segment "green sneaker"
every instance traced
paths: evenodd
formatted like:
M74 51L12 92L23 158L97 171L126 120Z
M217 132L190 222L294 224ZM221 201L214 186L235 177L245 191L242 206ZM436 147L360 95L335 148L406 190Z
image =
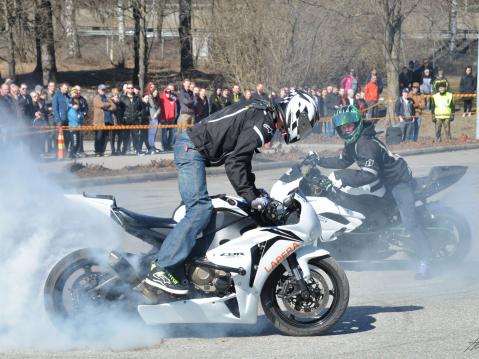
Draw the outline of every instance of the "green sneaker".
M153 262L149 273L144 282L150 286L151 286L162 290L171 294L184 295L188 293L188 286L184 285L171 273L160 267L154 262Z

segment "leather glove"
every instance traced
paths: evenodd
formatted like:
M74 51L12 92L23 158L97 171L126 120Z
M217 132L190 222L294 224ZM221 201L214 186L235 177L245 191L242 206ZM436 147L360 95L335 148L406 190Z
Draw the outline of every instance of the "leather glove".
M261 198L262 197L267 197L267 198L269 197L269 193L264 189L262 188L258 188L257 190L259 193Z
M325 177L324 177L319 181L318 186L320 188L324 191L331 191L333 187L333 183L329 178Z
M267 206L269 202L269 198L268 197L260 196L262 197L258 197L251 202L251 208L256 210L259 211L263 211Z
M314 166L318 164L320 158L318 154L317 153L313 151L309 151L308 154L302 162L301 164L303 165L310 166Z

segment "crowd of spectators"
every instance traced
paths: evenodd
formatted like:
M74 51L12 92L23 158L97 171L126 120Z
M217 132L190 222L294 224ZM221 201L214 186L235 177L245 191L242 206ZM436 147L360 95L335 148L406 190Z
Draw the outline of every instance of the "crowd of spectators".
M287 94L289 88L285 87L276 92L266 93L263 84L258 83L254 90L245 89L243 94L236 83L231 88L223 87L214 88L208 97L208 91L185 78L178 91L172 82L162 89L152 82L148 83L143 93L131 83L124 84L120 89L101 84L97 87L95 96L89 101L83 96L81 86L71 86L66 83L57 84L51 81L45 89L39 84L31 92L25 82L18 85L8 78L0 87L0 110L3 120L0 126L0 141L7 141L9 128L22 126L29 131L37 131L37 135L31 137L27 144L35 154L56 153L58 132L51 128L68 126L69 130L64 132L64 142L70 158L84 157L83 141L85 132L73 128L89 124L106 128L94 131L94 150L96 156L104 156L109 142L112 155L125 155L130 152L138 155L151 154L172 150L175 139L185 128L230 105L247 101L251 99L276 101ZM402 141L417 141L424 110L432 110L433 119L445 117L434 113L439 111L433 95L439 92L439 87L444 87L440 94L449 93L449 82L442 70L435 70L426 58L420 66L412 60L398 75L400 95L395 104L394 111L402 131ZM356 106L366 120L378 119L378 104L385 84L377 70L373 66L365 81L361 82L353 68L335 84L305 89L318 99L321 118L330 118L340 106ZM472 74L472 68L468 65L460 82L460 92L464 94L476 93L476 79ZM335 129L330 121L324 120L317 124L314 130L317 134L327 137L335 137ZM108 126L121 125L184 125L180 127L117 130L108 130ZM451 100L448 122L439 121L447 131L446 135L450 138L450 122L454 120L455 109ZM472 96L464 99L464 116L472 116ZM158 132L160 148L156 147ZM439 102L443 97L436 97Z

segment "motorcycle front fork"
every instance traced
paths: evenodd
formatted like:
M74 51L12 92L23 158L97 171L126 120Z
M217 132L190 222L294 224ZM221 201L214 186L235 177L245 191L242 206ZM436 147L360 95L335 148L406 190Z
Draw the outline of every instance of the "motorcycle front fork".
M287 266L285 266L288 271L288 272L292 274L295 280L299 290L299 294L300 294L302 298L306 300L310 298L311 295L306 283L301 273L297 259L295 254L294 253L288 257L287 260Z

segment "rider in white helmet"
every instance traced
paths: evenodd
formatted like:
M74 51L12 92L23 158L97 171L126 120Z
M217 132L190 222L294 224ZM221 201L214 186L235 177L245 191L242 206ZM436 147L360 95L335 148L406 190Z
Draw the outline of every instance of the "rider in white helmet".
M237 193L250 203L252 208L263 209L268 205L268 197L255 186L255 176L252 172L251 162L254 153L266 143L270 142L276 129L280 130L284 136L286 143L292 143L302 139L311 132L315 122L319 117L319 109L315 98L300 89L292 89L285 97L274 103L268 101L254 100L229 106L211 115L181 134L174 145L174 155L178 178L180 195L186 207L186 213L184 217L167 236L162 245L157 258L152 264L150 272L145 280L146 284L173 294L182 295L187 293L189 286L181 281L183 264L195 244L198 234L204 230L210 220L213 209L206 185L206 167L225 165L226 174Z

